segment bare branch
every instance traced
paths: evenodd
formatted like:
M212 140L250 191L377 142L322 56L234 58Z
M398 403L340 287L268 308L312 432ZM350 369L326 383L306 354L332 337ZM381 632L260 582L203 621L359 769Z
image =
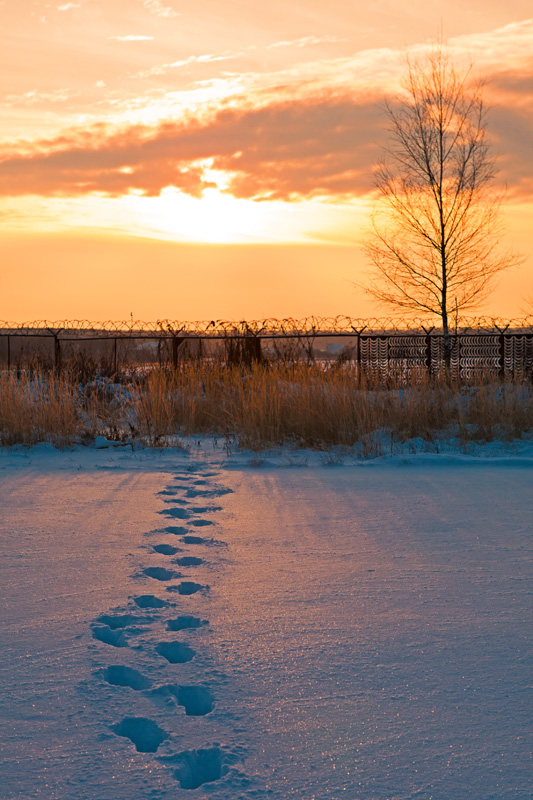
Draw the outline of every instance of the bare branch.
M474 307L487 295L497 274L522 260L513 254L498 254L501 196L490 189L496 172L495 161L490 152L487 131L487 111L483 102L481 84L471 84L471 69L460 75L451 64L446 49L439 45L424 61L407 61L406 95L387 101L384 109L389 121L390 140L385 152L388 158L375 169L374 181L380 196L372 218L372 229L365 246L376 273L374 283L366 289L379 301L415 312L440 316L447 335L449 313Z

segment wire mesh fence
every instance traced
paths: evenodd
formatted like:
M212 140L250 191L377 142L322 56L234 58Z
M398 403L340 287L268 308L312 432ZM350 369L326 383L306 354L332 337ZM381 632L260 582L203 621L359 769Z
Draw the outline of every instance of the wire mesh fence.
M0 321L0 364L5 369L72 369L88 376L98 372L113 374L157 366L177 369L183 363L195 359L221 359L224 363L246 366L259 362L354 364L361 371L383 380L393 375L408 378L413 371L439 374L447 361L452 372L467 379L482 370L503 377L533 376L533 319L505 320L481 318L461 320L446 339L442 330L425 321L396 319L356 319L343 316L334 318L272 319L234 322L221 320L193 322L164 320L145 322L136 320L96 322L75 320L16 323Z

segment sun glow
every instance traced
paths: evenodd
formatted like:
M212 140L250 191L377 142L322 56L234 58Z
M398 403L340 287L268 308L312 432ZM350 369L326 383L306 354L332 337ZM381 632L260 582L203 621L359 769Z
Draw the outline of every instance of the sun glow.
M201 198L193 198L170 188L164 190L158 198L152 198L129 196L123 202L134 210L140 226L144 230L185 241L209 243L236 243L254 241L268 236L268 218L272 213L264 214L257 204L247 200L239 200L222 193L217 189L205 189Z
M358 201L342 204L329 203L319 199L288 203L279 201L259 202L243 199L238 199L215 188L204 190L201 198L193 198L168 187L156 198L130 195L122 199L121 205L128 207L130 215L136 219L136 234L188 242L230 244L249 243L307 243L315 241L342 244L355 244L353 231L364 224L368 211L365 201Z
M56 233L71 230L113 231L144 238L191 243L221 244L290 243L308 244L314 242L326 244L355 245L368 217L369 209L367 201L356 199L343 203L331 203L318 198L289 203L278 201L260 202L235 198L223 191L223 182L217 180L218 188L205 189L201 198L194 198L168 186L158 197L148 197L136 191L115 199L96 194L78 198L41 198L33 196L0 201L4 233Z

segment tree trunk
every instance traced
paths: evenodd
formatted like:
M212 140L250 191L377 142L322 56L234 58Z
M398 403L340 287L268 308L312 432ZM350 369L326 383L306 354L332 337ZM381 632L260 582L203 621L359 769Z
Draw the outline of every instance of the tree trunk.
M451 370L451 339L449 331L447 308L443 302L441 313L443 332L443 354L444 366L446 375L449 375Z

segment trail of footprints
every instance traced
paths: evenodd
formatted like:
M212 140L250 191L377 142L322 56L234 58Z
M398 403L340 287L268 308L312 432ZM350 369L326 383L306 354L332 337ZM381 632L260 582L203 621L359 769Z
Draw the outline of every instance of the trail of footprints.
M133 637L150 630L150 626L163 621L167 632L193 631L209 624L207 620L189 613L170 616L176 609L175 596L186 597L209 592L209 586L190 579L181 569L194 569L208 563L203 554L224 544L213 537L197 534L197 530L215 525L212 519L202 517L222 508L209 502L231 491L209 482L216 475L200 468L197 472L190 469L174 477L174 484L158 493L164 497L165 508L159 513L170 522L179 521L181 525L169 524L157 532L172 540L151 545L151 552L172 559L168 566L148 566L141 571L160 591L164 585L169 598L150 593L135 596L124 613L102 614L92 624L92 635L95 640L115 648L128 648ZM126 687L136 692L143 692L155 702L175 710L176 704L184 709L186 716L204 717L214 710L215 698L207 686L185 685L173 682L155 684L152 679L133 667L115 663L100 670L101 678L112 687ZM234 765L243 760L243 753L216 745L157 757L168 766L182 789L193 790L206 783L219 780L232 771L246 781L245 776L235 770ZM138 753L156 753L163 742L172 736L149 717L128 716L110 727L116 735L129 739ZM192 661L196 651L187 643L173 637L154 643L153 659L163 659L169 668ZM184 546L192 548L194 552L187 551Z

